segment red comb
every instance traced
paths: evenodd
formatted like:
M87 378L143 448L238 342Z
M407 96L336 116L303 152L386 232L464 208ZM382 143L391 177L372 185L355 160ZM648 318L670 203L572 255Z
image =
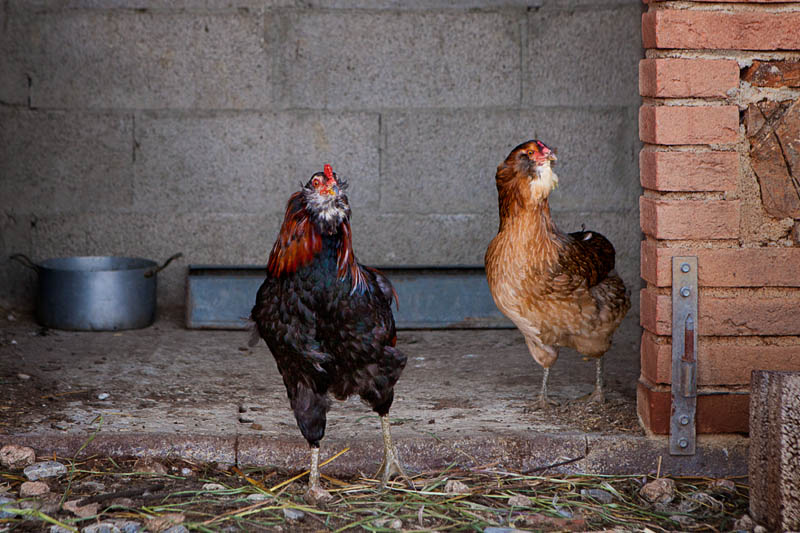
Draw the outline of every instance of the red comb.
M331 165L325 163L324 168L324 174L327 179L331 179L333 176L333 171Z

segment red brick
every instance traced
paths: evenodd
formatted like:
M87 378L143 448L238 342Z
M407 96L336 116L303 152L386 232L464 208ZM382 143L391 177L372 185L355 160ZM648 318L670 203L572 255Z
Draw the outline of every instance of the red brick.
M697 398L696 428L698 434L739 433L747 433L749 422L749 394L709 394L705 395L700 391ZM669 388L654 386L640 380L637 387L637 405L638 413L645 427L653 433L665 435L669 434L671 406L671 392Z
M777 50L800 50L800 13L796 12L771 13L759 11L731 13L713 11L659 9L642 14L642 39L645 48L677 49Z
M706 337L700 337L698 343L698 369L697 378L698 386L729 385L746 385L750 383L751 371L760 369L784 371L800 371L800 343L788 346L742 344L738 345L723 344ZM658 337L646 331L642 335L641 350L641 374L654 384L671 384L671 346L669 337Z
M646 148L640 151L640 177L642 186L647 189L661 191L735 191L738 185L739 167L738 153L731 151L680 152L656 151Z
M800 335L800 292L795 292L792 296L780 297L767 297L752 295L739 295L732 297L706 296L701 293L698 302L698 334L706 336L772 335ZM672 307L671 296L667 294L659 294L652 287L641 290L641 304L640 321L643 328L658 335L671 335Z
M738 137L739 125L739 112L737 106L662 106L642 105L639 114L639 133L641 141L652 144L675 145L736 143Z
M672 270L671 258L676 255L698 256L698 276L699 284L704 287L800 287L800 247L775 247L714 249L658 248L653 240L643 240L641 246L641 277L652 285L660 287L671 287Z
M740 212L739 201L709 200L663 200L640 197L640 225L644 233L658 239L674 240L687 239L730 239L738 237Z
M673 97L726 97L729 90L739 88L739 70L738 63L733 60L675 59L644 59L639 62L639 88L641 96L666 98Z

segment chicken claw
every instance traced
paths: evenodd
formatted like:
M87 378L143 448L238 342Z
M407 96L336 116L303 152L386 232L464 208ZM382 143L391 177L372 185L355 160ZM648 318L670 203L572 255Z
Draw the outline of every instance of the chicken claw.
M319 464L319 447L312 447L312 457L309 478L309 487L304 496L304 500L311 505L323 504L332 500L333 496L320 485Z
M402 477L406 482L411 490L416 490L415 486L399 461L397 451L393 444L390 429L390 423L387 415L381 417L382 432L384 443L384 457L378 470L375 477L381 479L381 489L385 488L388 482L395 476Z

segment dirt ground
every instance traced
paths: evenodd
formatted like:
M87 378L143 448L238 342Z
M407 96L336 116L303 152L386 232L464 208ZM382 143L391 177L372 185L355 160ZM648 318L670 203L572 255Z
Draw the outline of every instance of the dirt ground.
M94 434L89 451L99 454L153 456L245 465L271 464L294 471L307 466L308 449L297 428L273 360L264 344L249 349L247 331L185 330L181 314L167 314L147 329L116 332L73 332L42 329L29 317L3 312L0 321L0 443L28 444L41 452L70 456ZM664 437L648 437L642 432L636 414L635 389L638 376L638 328L618 331L606 361L606 404L597 406L578 399L594 389L594 364L565 349L551 372L550 392L562 405L544 413L535 406L543 372L530 356L517 330L412 330L399 332L398 347L408 354L408 364L398 384L391 414L394 439L411 470L442 468L454 462L472 465L499 460L507 467L523 470L571 460L562 470L614 474L656 472L657 464L670 474L738 475L746 473L746 438L700 438L696 457L669 457ZM353 476L378 464L382 452L378 418L355 397L345 402L333 402L323 443L323 458L345 447L352 451L337 461L334 473Z
M4 432L83 431L96 416L103 415L105 430L276 434L295 428L280 377L266 346L247 347L248 334L238 331L185 330L181 326L179 316L170 316L143 330L89 333L45 330L26 317L4 322L0 339L0 377L4 385L0 398ZM594 367L566 349L551 373L550 393L563 404L547 413L534 408L541 381L541 369L528 354L522 336L515 330L412 330L399 333L398 346L408 354L409 363L398 385L392 415L406 428L413 426L417 432L477 431L490 433L512 426L531 431L567 431L640 433L634 407L638 361L630 361L630 346L618 347L607 355L608 403L602 407L576 400L593 389ZM336 401L329 417L329 432L351 432L371 423L369 410L353 398L344 405Z

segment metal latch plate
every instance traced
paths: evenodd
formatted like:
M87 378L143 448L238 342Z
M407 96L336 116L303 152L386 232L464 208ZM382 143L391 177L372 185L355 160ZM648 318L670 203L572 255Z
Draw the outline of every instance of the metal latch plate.
M672 409L670 427L670 455L695 455L696 433L697 365L698 299L698 278L697 274L698 262L696 256L674 256L672 261Z

